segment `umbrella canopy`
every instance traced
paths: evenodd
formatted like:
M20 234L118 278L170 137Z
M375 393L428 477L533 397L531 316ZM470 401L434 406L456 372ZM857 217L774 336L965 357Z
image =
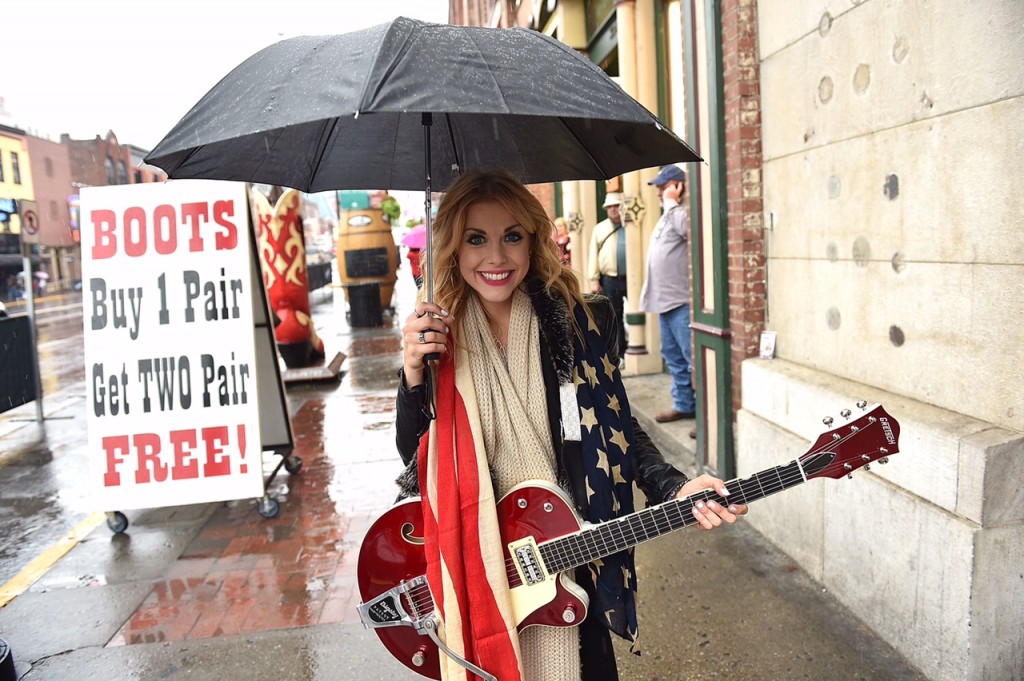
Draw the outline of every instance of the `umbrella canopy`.
M400 17L388 23L342 35L294 37L269 46L247 59L214 86L144 159L174 178L202 178L247 181L287 186L309 192L342 189L420 189L432 182L434 191L443 190L464 170L504 168L526 183L579 179L607 179L635 169L700 159L696 153L594 65L576 51L550 37L528 29L497 29L431 24Z
M401 243L409 248L422 250L425 248L427 239L426 224L419 224L415 226L402 238Z

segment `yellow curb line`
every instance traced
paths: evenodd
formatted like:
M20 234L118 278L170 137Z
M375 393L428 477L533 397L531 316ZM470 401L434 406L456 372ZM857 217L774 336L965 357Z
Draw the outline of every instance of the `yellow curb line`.
M0 608L4 607L16 597L26 590L55 564L59 560L96 527L105 520L106 514L102 512L94 512L32 561L17 575L0 588Z

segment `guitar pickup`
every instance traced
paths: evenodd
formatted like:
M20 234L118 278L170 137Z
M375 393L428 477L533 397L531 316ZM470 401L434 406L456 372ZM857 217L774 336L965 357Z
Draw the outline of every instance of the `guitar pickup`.
M533 585L545 581L547 575L538 558L536 541L530 536L518 542L509 544L509 548L514 556L518 572L526 585Z

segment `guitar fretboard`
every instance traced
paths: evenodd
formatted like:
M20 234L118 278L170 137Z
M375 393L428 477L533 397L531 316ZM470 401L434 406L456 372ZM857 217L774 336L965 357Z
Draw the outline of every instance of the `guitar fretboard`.
M796 460L786 465L774 467L745 478L725 482L730 495L725 499L712 490L705 490L682 499L665 502L614 520L539 544L541 556L549 572L554 573L585 565L596 560L696 523L696 519L692 514L693 506L699 501L714 501L724 506L735 503L746 504L800 484L806 480Z

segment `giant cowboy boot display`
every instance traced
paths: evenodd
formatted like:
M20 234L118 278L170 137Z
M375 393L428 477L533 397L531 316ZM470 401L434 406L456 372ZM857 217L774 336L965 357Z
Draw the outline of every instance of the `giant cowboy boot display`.
M307 367L322 359L325 355L323 342L316 333L310 315L309 285L301 213L301 196L299 190L289 189L283 192L272 208L270 200L259 191L251 190L253 213L258 239L259 259L270 306L275 316L275 334L280 355L289 369Z

